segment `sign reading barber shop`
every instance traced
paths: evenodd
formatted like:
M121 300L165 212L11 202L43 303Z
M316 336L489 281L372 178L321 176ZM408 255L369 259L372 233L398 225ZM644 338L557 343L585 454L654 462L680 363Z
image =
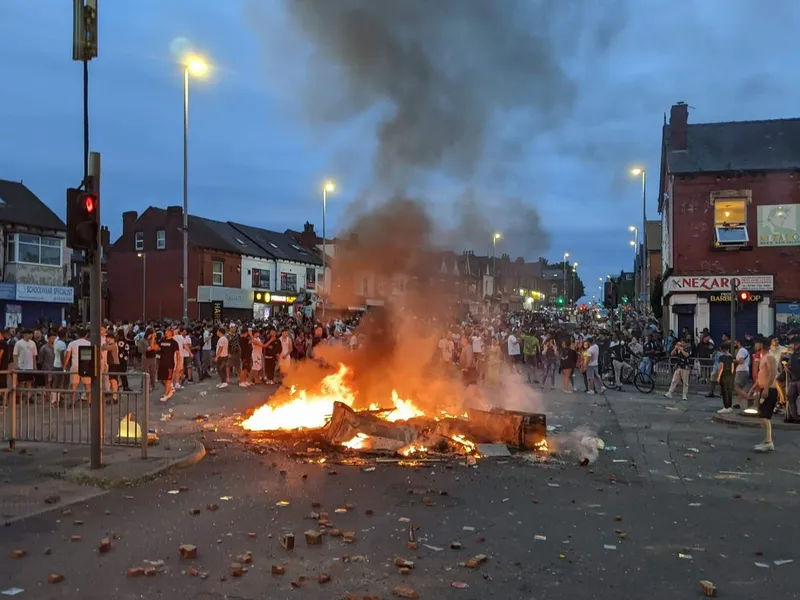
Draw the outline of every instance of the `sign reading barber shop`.
M774 275L730 275L710 276L691 275L683 276L669 276L664 283L664 294L675 293L720 292L730 292L734 282L738 289L749 291L772 291L774 287Z

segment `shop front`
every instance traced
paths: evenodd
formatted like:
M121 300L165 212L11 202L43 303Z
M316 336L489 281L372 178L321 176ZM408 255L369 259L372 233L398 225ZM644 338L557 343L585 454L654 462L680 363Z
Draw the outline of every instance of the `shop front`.
M257 320L261 320L284 315L295 316L295 312L303 307L295 307L298 297L295 295L275 294L275 293L255 291L253 296L252 311L253 318Z
M800 335L800 302L778 302L775 306L775 334L786 344L791 336Z
M768 336L774 332L774 312L772 298L774 279L773 275L723 275L721 276L671 276L664 281L664 293L665 313L668 319L669 327L679 334L687 328L696 337L703 329L708 328L713 339L718 343L724 333L730 335L731 325L731 292L734 283L738 290L750 292L749 300L739 303L740 308L735 317L736 335L741 338L746 332L754 336L758 334Z
M0 304L3 314L5 327L33 327L39 324L61 324L74 301L74 291L72 287L19 283L1 283L0 288Z
M235 321L240 320L245 321L252 318L253 295L252 290L237 288L228 288L220 286L198 286L198 293L197 297L199 310L199 318L205 320L224 320Z

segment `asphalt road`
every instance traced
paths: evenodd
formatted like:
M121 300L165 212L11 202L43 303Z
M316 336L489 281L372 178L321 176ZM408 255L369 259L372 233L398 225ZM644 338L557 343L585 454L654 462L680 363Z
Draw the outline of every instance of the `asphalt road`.
M477 468L439 462L415 467L378 464L373 472L356 466L310 463L233 438L229 432L206 433L205 443L215 452L195 467L131 489L117 490L72 507L70 516L52 511L3 529L0 589L24 588L18 598L132 598L282 598L336 599L352 594L389 599L396 585L414 589L422 599L547 599L632 598L666 599L702 597L699 580L712 580L722 598L795 598L800 560L796 539L800 474L797 440L776 432L777 453L754 455L749 448L759 440L758 430L732 428L710 422L711 403L698 400L688 405L659 399L618 393L592 397L551 393L544 398L558 435L553 441L561 456L543 465L520 457L480 461ZM326 511L335 527L357 533L353 544L326 535L320 546L307 546L302 535L315 524L307 518L312 511ZM603 452L592 467L578 467L571 441L583 435L584 429L598 434L617 451ZM253 558L242 577L232 577L230 563L249 550ZM128 568L151 566L146 561L163 562L154 576L126 577ZM199 555L193 560L179 558L180 544L195 544ZM287 553L278 542L287 531L296 535L296 549ZM475 570L458 565L481 553L489 559ZM393 563L398 556L416 563L406 576ZM408 549L409 525L416 525L417 550ZM97 552L103 537L113 537L110 553ZM47 583L51 572L65 576L63 583ZM272 565L285 566L285 575L271 575ZM14 549L26 549L27 557L10 558ZM330 574L330 583L317 582L321 573ZM452 588L452 582L466 583L466 589ZM451 542L461 542L462 549L450 549ZM190 575L191 568L208 577Z

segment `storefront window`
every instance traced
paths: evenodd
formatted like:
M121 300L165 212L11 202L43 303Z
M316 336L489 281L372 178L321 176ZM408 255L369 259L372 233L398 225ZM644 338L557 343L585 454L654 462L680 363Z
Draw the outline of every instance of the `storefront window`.
M793 335L800 335L800 302L792 303L776 303L775 308L776 321L775 332L779 339L787 338Z
M297 291L297 275L293 273L282 272L280 276L280 291Z
M255 288L266 289L270 289L270 271L262 269L252 269L252 287Z
M308 267L310 268L306 268L306 286L314 286L316 279L316 269L312 267Z

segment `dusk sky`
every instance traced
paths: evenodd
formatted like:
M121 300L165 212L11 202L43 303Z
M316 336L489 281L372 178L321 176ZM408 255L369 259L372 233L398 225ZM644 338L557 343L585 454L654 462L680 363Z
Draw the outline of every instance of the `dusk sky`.
M559 260L566 250L577 262L589 296L597 292L598 277L632 267L629 225L641 223L641 187L628 172L633 165L648 169L648 218L655 218L662 117L677 100L690 104L690 123L800 117L800 84L796 81L800 3L793 0L612 0L606 1L440 0L99 0L99 57L90 63L91 149L102 153L103 222L118 236L122 212L182 203L182 53L190 47L208 57L214 66L210 79L190 82L190 212L204 217L238 221L272 229L300 228L307 219L321 229L321 182L332 177L339 187L329 204L329 234L346 227L347 207L360 198L379 203L397 190L425 200L461 249L491 253L491 230L505 233L497 251ZM0 2L0 73L4 82L0 114L0 179L21 180L63 218L65 188L79 185L82 174L82 65L71 60L72 2L51 0ZM469 217L458 214L469 203Z

